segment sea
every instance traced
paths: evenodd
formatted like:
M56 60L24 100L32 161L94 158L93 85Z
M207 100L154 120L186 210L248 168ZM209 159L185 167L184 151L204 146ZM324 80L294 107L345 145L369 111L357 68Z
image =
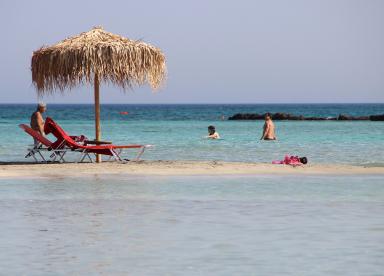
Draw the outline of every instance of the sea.
M226 119L237 113L250 113L283 112L306 116L333 117L343 114L356 116L384 114L384 104L277 104L199 105L101 105L101 121L102 139L117 144L147 144L154 145L153 149L147 151L143 158L147 160L212 160L269 163L273 160L281 160L286 154L293 155L306 156L311 163L329 163L384 166L384 122L362 121L275 121L277 138L274 142L260 141L264 121L231 121ZM24 158L27 146L33 140L17 126L22 123L29 124L30 115L36 109L35 105L4 105L0 106L0 161L29 161ZM94 112L93 105L56 105L50 104L45 115L51 117L72 135L84 135L94 140ZM214 125L221 136L220 140L208 140L204 138L208 133L206 128L210 125Z
M384 175L224 175L165 176L120 174L113 176L104 171L99 174L75 177L69 171L67 176L47 176L0 178L0 275L384 275ZM143 160L201 160L269 163L288 154L306 156L311 164L341 164L363 166L384 167L384 122L358 121L275 121L278 141L260 141L263 121L228 121L228 117L238 113L288 112L295 115L333 117L343 114L355 116L384 114L384 104L283 104L201 105L122 105L101 105L102 138L117 144L137 143L155 145L143 155ZM33 142L17 125L27 122L36 105L2 105L0 107L0 161L3 167L16 162L33 162L24 158L27 146ZM59 105L49 104L46 115L52 118L71 134L94 138L93 105ZM205 140L208 125L214 125L223 139L217 140Z

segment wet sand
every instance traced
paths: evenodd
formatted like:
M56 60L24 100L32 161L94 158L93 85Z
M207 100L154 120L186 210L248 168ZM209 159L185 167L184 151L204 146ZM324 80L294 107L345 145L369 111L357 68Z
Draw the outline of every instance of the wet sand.
M20 163L8 163L4 162L0 164L0 178L48 177L57 176L63 177L68 176L107 175L192 175L283 175L287 174L308 175L366 175L377 174L384 175L384 167L369 167L348 165L332 164L312 164L294 167L286 165L275 165L264 163L223 162L220 161L141 161L137 162L129 162L125 163L105 162L100 164L90 163L66 163L62 164L58 163L50 164Z

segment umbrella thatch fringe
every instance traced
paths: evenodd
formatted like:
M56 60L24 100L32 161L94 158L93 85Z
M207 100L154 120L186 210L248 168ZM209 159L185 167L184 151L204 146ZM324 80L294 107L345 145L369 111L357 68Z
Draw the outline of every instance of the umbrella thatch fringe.
M47 47L43 47L33 53L31 64L32 76L32 80L40 96L58 90L63 92L66 87L70 89L80 84L87 83L93 83L95 74L97 74L100 81L110 82L123 88L124 89L131 88L136 85L142 85L147 83L155 90L160 88L166 77L165 57L161 50L143 42L139 41L134 41L105 31L99 27L97 27L88 32L82 33L77 36L66 39L55 45Z

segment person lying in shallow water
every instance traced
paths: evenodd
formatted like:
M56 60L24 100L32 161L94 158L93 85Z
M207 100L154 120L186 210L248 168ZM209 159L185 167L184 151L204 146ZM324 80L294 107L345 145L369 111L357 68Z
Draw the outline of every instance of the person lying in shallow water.
M220 139L220 136L218 132L216 132L215 127L212 125L211 124L208 128L208 136L206 136L206 138L215 139Z
M285 160L276 160L272 161L272 164L282 164L296 166L304 165L308 163L308 161L307 157L292 156L286 155L284 159Z

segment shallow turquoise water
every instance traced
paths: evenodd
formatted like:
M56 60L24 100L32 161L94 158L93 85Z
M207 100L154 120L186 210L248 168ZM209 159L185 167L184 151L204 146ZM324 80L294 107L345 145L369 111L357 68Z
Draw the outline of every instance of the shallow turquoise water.
M193 176L175 177L96 175L92 177L30 178L0 179L0 274L9 275L87 275L91 274L112 275L126 274L137 275L381 275L383 270L384 248L384 180L383 176L368 175L364 176ZM341 113L357 116L384 113L384 104L365 105L102 105L102 122L103 138L122 144L131 143L154 144L154 148L146 152L143 159L156 160L210 160L270 162L287 154L305 155L312 163L339 163L378 166L384 166L384 122L276 122L278 142L260 142L262 121L220 121L222 115L227 117L238 112L287 112L309 116L336 116ZM28 123L34 105L0 105L0 161L24 161L25 148L32 140L16 126L20 123ZM71 134L84 134L93 139L93 114L91 105L49 105L47 115L52 117ZM216 141L202 139L211 123L215 125L224 139ZM130 111L128 116L121 116L118 111Z
M384 178L380 176L231 176L221 177L213 176L171 177L123 176L97 176L92 177L68 178L0 179L0 245L2 253L0 257L1 275L87 275L91 274L112 275L120 274L143 275L381 275L384 270L384 218Z
M339 122L332 121L320 122L275 121L279 140L275 142L259 141L263 121L220 121L221 115L227 117L238 112L287 112L309 116L336 116L341 113L355 115L384 114L384 104L320 105L303 105L108 105L102 106L102 126L103 138L121 144L131 143L152 144L156 147L146 152L143 159L158 160L211 160L269 162L276 159L281 159L287 154L307 156L310 162L319 163L337 163L375 165L384 166L384 122L355 121ZM0 161L24 161L26 145L31 143L31 139L16 126L20 123L28 123L30 114L34 111L34 105L0 105ZM49 105L47 115L52 117L71 134L84 134L93 139L94 126L92 105ZM211 141L201 138L207 134L207 125L215 125L223 140ZM129 115L120 115L119 111L128 111Z

